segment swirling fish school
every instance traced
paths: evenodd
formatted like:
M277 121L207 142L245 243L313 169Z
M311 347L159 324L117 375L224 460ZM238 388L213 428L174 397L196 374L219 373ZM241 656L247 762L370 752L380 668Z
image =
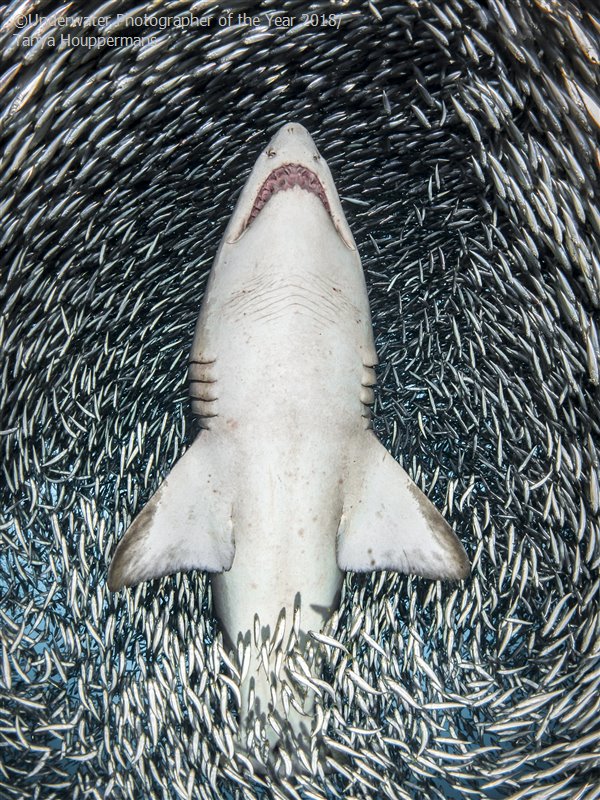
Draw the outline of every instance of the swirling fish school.
M599 770L600 512L600 231L598 162L600 22L596 0L442 0L352 3L314 0L310 12L338 15L339 27L302 23L269 28L264 12L300 17L299 2L266 0L240 10L261 17L259 26L229 24L223 5L188 0L138 1L130 14L157 19L151 27L78 26L74 35L154 37L113 48L43 47L43 38L69 32L43 3L15 0L0 10L0 473L0 796L3 800L83 798L193 800L275 797L442 800L446 797L597 800ZM331 170L362 261L380 364L361 375L360 402L372 409L375 434L460 535L473 565L468 580L454 585L385 571L347 574L329 627L313 636L321 671L294 647L281 703L309 690L314 698L309 750L301 771L294 772L295 751L280 747L278 769L261 775L236 747L242 682L252 665L243 655L262 629L233 654L215 618L210 581L200 570L166 577L114 595L106 587L107 566L126 529L211 418L210 371L202 368L190 403L188 356L213 257L255 155L288 119L308 128ZM252 405L258 435L272 436L259 414L273 386L268 361L257 372ZM288 615L260 656L268 667L302 623ZM119 0L81 3L90 18L125 13ZM158 17L214 17L210 26L171 30ZM313 283L296 300L311 314ZM253 220L259 225L269 204L283 200L276 192ZM227 309L243 316L241 296ZM306 198L320 212L325 206L314 194Z

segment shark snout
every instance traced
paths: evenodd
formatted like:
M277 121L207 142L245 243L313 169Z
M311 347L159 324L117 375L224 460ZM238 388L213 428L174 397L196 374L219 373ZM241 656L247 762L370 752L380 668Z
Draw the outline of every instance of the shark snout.
M227 245L238 243L274 195L296 187L306 190L319 198L340 238L348 249L355 251L356 246L344 215L331 173L325 161L321 156L312 138L304 126L298 123L288 122L281 127L262 152L247 180L225 234L224 240Z
M308 166L320 161L320 155L314 141L304 126L298 123L287 123L282 126L269 143L265 151L268 158L304 164Z
M259 164L272 176L279 167L302 168L314 174L314 180L301 181L301 185L319 196L341 239L350 250L355 250L356 246L344 215L331 173L324 159L322 159L315 143L306 128L299 123L291 122L284 124L270 141ZM253 205L253 214L257 208Z

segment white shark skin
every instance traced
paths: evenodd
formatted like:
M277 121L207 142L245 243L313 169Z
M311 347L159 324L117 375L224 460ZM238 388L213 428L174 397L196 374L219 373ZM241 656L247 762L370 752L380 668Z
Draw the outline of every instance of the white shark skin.
M393 569L434 578L464 579L470 569L465 552L447 523L376 439L369 424L376 357L365 281L360 259L329 170L306 130L298 124L285 124L261 154L241 194L212 267L192 347L189 372L192 407L205 428L129 528L117 550L109 571L109 587L114 590L176 571L198 568L212 571L213 602L224 633L232 644L254 629L255 616L272 631L283 608L290 622L297 599L301 603L301 631L320 630L336 603L345 570ZM330 214L317 195L298 186L274 194L248 225L256 196L272 170L287 164L301 165L316 174L326 193ZM258 711L265 712L269 703L268 686L257 678ZM254 660L248 677L242 683L243 702L247 701Z

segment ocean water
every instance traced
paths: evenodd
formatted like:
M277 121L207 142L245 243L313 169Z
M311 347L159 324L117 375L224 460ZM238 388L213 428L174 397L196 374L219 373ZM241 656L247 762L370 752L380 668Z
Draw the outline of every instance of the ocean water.
M269 796L399 798L594 798L600 796L598 532L598 301L600 290L597 191L599 17L591 4L457 2L312 4L307 19L300 3L260 3L249 21L235 5L164 3L160 18L150 3L119 20L117 4L85 7L86 21L47 3L11 4L1 12L0 273L2 277L0 441L0 798L205 798ZM335 695L322 700L324 753L313 776L250 778L229 752L226 737L235 706L206 578L201 572L174 576L114 596L106 588L107 567L120 536L198 431L187 398L186 363L206 277L235 200L260 148L287 119L305 124L330 166L365 268L379 360L374 421L377 434L452 524L472 560L472 576L456 586L387 573L348 575L333 635L351 656L330 647L323 676ZM366 692L350 674L358 674L376 693Z

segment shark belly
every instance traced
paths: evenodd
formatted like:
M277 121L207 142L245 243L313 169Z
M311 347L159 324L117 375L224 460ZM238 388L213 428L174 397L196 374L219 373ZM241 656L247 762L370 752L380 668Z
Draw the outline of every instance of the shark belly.
M291 628L295 607L300 609L300 629L303 635L310 630L320 630L335 604L343 575L336 562L336 540L342 506L339 459L333 449L320 447L320 454L331 457L329 463L318 464L316 460L300 465L301 453L286 455L284 467L276 453L253 462L249 473L243 476L244 489L234 500L232 512L236 549L231 570L212 575L215 610L232 645L239 636L254 630L255 618L263 633L273 633L281 611L285 609L288 632ZM312 487L316 481L323 489L319 497Z
M272 745L277 739L265 718L287 720L296 733L310 728L309 719L287 707L281 693L281 674L274 692L269 678L277 668L275 656L266 664L258 652L281 628L284 613L284 646L293 630L303 648L311 630L320 631L336 605L343 578L336 555L350 445L369 423L361 395L366 361L375 362L366 289L347 278L357 274L350 251L337 236L314 241L321 228L330 229L326 214L315 197L302 193L297 198L292 221L284 198L274 197L247 233L243 258L235 266L237 281L221 286L216 273L198 322L191 358L199 363L214 361L211 370L216 398L206 434L222 437L237 483L232 497L231 522L236 551L229 570L211 575L215 611L229 645L239 652L240 638L247 646L249 672L241 687L241 739L257 717ZM295 694L297 705L310 714L312 698ZM295 247L289 248L289 225L294 224ZM264 236L270 237L268 255L264 251Z
M340 328L351 331L361 313L346 297L344 288L325 278L329 268L317 262L300 264L303 252L277 257L277 242L272 242L271 256L280 269L252 272L199 323L195 340L201 344L195 353L215 353L216 416L209 419L209 432L225 439L238 487L232 498L232 525L236 546L231 570L212 576L215 610L232 644L254 626L255 618L272 632L283 608L291 626L294 607L300 604L301 631L319 630L336 601L343 575L336 561L336 540L342 512L344 478L348 454L343 442L349 442L365 427L364 408L360 398L364 359L358 337L340 335ZM307 270L314 276L306 283ZM352 323L347 321L351 305Z

